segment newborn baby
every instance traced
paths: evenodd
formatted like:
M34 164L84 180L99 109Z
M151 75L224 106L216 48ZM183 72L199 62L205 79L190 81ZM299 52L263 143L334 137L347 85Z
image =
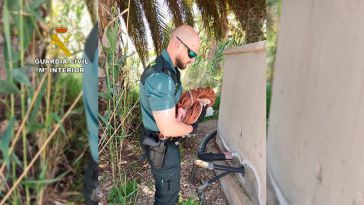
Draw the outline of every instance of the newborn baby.
M177 105L176 114L176 118L178 121L182 121L187 124L192 124L196 122L199 118L202 112L202 110L206 108L206 106L212 106L216 99L216 95L212 88L206 87L208 88L203 88L193 89L187 92L183 93L178 104Z

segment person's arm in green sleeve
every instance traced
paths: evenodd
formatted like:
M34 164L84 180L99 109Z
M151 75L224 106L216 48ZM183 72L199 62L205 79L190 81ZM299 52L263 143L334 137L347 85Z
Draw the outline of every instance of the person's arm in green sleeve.
M175 85L172 79L168 75L158 73L151 76L146 79L145 85L146 91L151 107L153 116L160 131L164 136L171 137L177 137L188 134L193 130L192 126L177 120L175 115L176 111L175 107L176 103L174 98L175 90Z
M177 120L175 116L176 110L175 112L175 107L172 107L172 108L165 110L158 111L154 111L152 112L158 127L159 128L161 133L165 136L172 137L177 137L181 136L186 135L192 132L193 128L191 125L189 125Z

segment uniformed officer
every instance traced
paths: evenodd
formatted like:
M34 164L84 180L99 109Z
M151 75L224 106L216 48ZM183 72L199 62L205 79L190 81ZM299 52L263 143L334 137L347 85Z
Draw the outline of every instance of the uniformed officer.
M200 45L200 39L197 32L191 26L185 25L181 25L173 30L171 34L168 46L144 71L141 77L140 86L140 95L143 126L141 137L142 147L147 158L151 166L151 171L155 180L155 204L160 205L173 205L177 203L180 186L180 151L177 143L175 143L177 137L189 134L197 128L197 124L189 125L177 120L176 117L176 105L180 98L182 91L179 69L183 70L189 64L194 60L198 53ZM160 158L155 156L161 154L143 143L146 137L153 138L158 144L161 138L166 138L163 144L165 148L162 154L164 155L161 166L157 166L154 160Z

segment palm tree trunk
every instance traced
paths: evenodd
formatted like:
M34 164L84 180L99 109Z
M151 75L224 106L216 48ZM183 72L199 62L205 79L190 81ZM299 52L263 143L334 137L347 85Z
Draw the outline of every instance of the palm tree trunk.
M96 4L94 0L85 0L86 5L88 10L89 11L92 23L95 24L97 20Z

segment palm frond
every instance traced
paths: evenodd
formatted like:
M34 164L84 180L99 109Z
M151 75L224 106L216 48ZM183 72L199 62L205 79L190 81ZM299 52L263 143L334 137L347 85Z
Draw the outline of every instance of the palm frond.
M97 13L95 1L91 0L85 0L85 3L89 12L91 19L92 23L95 24L97 20Z
M181 4L177 1L179 0L165 0L166 3L173 17L173 21L176 27L183 24L183 15L180 5Z
M250 0L242 0L238 1L232 0L227 0L228 4L229 4L229 8L232 10L235 15L236 19L239 21L245 31L246 26L246 22L245 20L249 17L248 14L249 13L248 2Z
M228 29L228 23L227 12L228 14L227 7L227 0L219 0L221 1L217 1L218 7L219 12L220 16L222 36L224 39L228 36L226 36Z
M167 25L164 29L161 34L163 40L162 45L163 48L167 48L169 42L169 38L172 31L173 31L174 27L172 26Z
M265 4L266 4L265 0L244 0L238 1L232 0L228 0L229 5L231 9L242 26L245 32L245 39L246 43L250 43L259 41L264 39L263 26L264 21L266 17L266 11Z
M257 25L256 23L257 36L259 36L257 39L257 41L261 40L265 40L267 38L265 38L263 29L264 21L265 21L267 17L266 6L266 1L264 0L259 0L254 4L255 6L254 8L256 20Z
M180 0L182 10L184 15L184 22L185 22L189 25L193 27L194 26L194 22L193 7L193 1L191 0L182 0L181 2Z
M151 33L154 46L155 50L158 56L160 54L163 48L162 44L163 40L163 36L160 35L166 27L166 18L163 12L162 13L161 5L156 1L158 0L142 0L141 3L143 7L145 17L146 17Z
M221 39L223 36L224 31L222 31L222 24L217 7L216 1L196 0L196 3L199 10L201 14L204 26L210 34L214 34L217 39Z
M129 24L128 27L128 33L133 41L139 56L144 67L146 67L146 63L148 58L148 43L146 34L145 30L146 30L145 22L143 20L144 16L144 12L143 11L142 6L139 0L131 0L130 4L129 13L129 22L126 21L128 21L125 14L123 18L126 25ZM127 8L128 8L128 1L123 0L119 0L119 4L118 4L121 11L122 11Z

